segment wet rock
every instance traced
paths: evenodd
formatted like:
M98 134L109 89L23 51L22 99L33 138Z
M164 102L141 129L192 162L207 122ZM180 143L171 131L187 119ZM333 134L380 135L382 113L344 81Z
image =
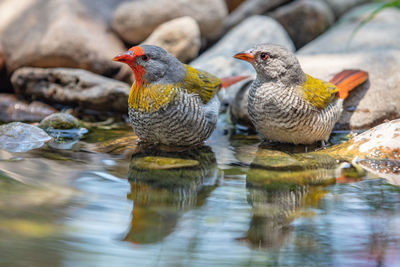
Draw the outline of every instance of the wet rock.
M128 84L100 76L84 70L63 68L49 68L47 69L26 67L19 69L13 74L11 79L14 87L17 93L34 97L38 99L44 99L50 102L82 107L104 112L108 112L127 113L127 101L130 88Z
M163 48L168 52L175 56L181 61L185 62L196 57L200 49L201 43L200 35L200 31L199 27L197 23L193 18L187 16L185 17L177 18L162 24L155 29L152 33L143 43L144 44L154 45L159 46Z
M282 24L295 44L296 48L300 48L321 34L331 26L334 21L334 15L331 9L324 1L310 0L298 0L283 6L274 11L271 15L280 23Z
M318 152L320 153L326 153L334 157L350 161L360 166L370 172L375 174L379 177L387 179L391 184L400 185L400 119L399 119L384 123L358 135L346 142L342 144L329 148L325 151Z
M58 110L46 104L36 101L31 102L29 105L26 101L18 100L15 95L9 94L0 94L0 121L4 122L19 121L39 121L51 114L56 112Z
M271 0L267 1L263 0L247 0L239 6L230 14L226 20L225 25L225 29L230 29L240 23L247 18L253 15L260 15L287 2L291 0Z
M334 13L337 18L339 17L352 8L358 5L369 2L369 0L325 0L326 3L330 6Z
M294 46L288 35L282 26L272 18L264 16L252 16L238 25L226 34L221 40L195 60L191 62L191 65L197 68L203 69L219 77L239 75L255 75L254 70L250 64L233 58L233 55L243 50L249 49L257 43L272 42L288 47L293 52ZM226 101L231 102L238 90L246 81L244 81L227 89Z
M110 154L115 155L127 155L131 156L133 152L137 149L138 145L137 144L138 137L132 132L130 135L121 137L115 139L109 140L103 142L99 142L95 145L95 149L97 152Z
M193 18L198 22L200 29L202 38L210 39L214 39L218 37L222 31L223 26L223 22L227 14L227 9L224 0L179 0L175 1L163 0L155 1L135 1L122 3L115 11L112 24L114 30L126 41L130 43L139 43L149 36L154 29L161 24L172 19L184 16L189 16Z
M43 129L51 128L56 129L70 129L79 128L80 126L79 121L73 116L69 114L65 113L55 113L45 118L40 122L39 126Z
M398 41L400 38L400 29L397 22L400 21L400 10L396 8L388 8L381 11L370 21L356 31L356 29L365 18L373 11L377 9L379 5L371 4L373 5L365 5L354 9L345 15L329 30L324 34L298 51L298 55L315 54L331 54L335 53L340 54L357 53L364 52L375 53L382 52L393 49L400 49L400 44Z
M7 124L0 126L0 148L12 152L25 152L36 148L40 148L45 143L51 140L51 138L46 132L39 128L35 126L19 122L15 122Z
M109 60L125 49L123 43L111 32L107 28L107 24L100 14L95 17L90 8L79 0L61 0L57 1L31 0L29 6L13 16L4 27L2 35L8 37L3 39L3 48L7 59L6 64L8 71L12 72L23 66L48 67L66 67L86 69L107 76L116 76L122 66ZM101 1L95 5L103 5L108 1ZM13 9L13 5L7 7Z

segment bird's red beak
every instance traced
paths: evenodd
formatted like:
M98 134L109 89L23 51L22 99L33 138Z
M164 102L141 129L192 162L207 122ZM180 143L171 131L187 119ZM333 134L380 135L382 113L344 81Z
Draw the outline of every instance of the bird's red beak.
M134 58L133 52L128 50L128 51L118 55L111 60L123 63L129 63L133 62Z
M244 51L246 52L241 52L234 55L233 57L237 59L243 60L251 63L254 62L254 55L250 52L252 51Z

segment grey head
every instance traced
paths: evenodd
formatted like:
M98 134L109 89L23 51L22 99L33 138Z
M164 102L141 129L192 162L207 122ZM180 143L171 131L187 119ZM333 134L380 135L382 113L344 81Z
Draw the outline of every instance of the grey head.
M264 43L266 44L259 44L248 50L237 54L234 57L238 59L244 60L252 64L257 73L258 79L262 81L279 80L285 84L291 85L294 84L300 84L304 82L306 78L305 74L302 69L299 62L293 53L286 48L282 46L274 44Z
M157 46L147 45L141 45L139 46L135 46L131 48L126 52L112 59L116 61L128 64L131 68L135 76L135 80L140 79L148 83L165 84L177 83L183 79L186 73L186 67L177 59L162 48Z

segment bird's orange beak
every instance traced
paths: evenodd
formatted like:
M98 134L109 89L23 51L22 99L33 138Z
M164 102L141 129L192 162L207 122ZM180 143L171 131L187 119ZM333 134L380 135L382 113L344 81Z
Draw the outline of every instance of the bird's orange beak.
M244 51L246 52L241 52L234 55L233 57L237 59L243 60L251 63L254 62L254 55L250 52L252 51Z
M134 57L133 52L128 50L128 51L118 55L111 60L119 62L124 63L131 63L134 59Z

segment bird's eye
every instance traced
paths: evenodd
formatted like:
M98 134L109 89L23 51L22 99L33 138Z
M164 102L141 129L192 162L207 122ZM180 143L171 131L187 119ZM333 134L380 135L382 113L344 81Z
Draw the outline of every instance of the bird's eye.
M140 58L144 61L148 61L150 59L148 55L144 55Z
M260 57L262 60L266 60L268 58L268 54L266 53L262 53L261 52Z

